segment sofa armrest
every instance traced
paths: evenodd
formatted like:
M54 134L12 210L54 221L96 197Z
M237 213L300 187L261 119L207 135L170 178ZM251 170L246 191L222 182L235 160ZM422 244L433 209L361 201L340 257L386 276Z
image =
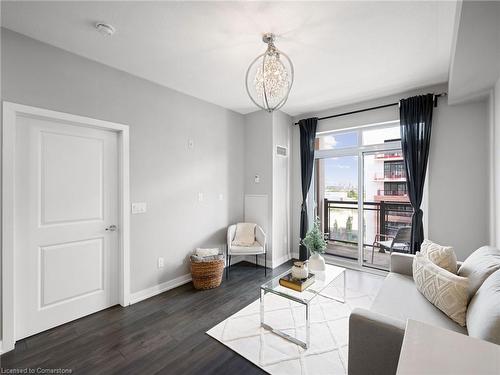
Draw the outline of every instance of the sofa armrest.
M405 330L405 322L364 309L356 308L352 312L349 318L348 372L348 375L389 375L396 374L399 358Z
M412 266L414 255L412 254L394 253L393 251L390 258L390 272L393 272L409 276L413 276Z

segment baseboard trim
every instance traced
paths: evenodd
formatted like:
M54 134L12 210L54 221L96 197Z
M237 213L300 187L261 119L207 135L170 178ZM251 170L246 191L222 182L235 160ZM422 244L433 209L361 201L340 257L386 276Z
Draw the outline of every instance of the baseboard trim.
M134 304L157 295L182 285L186 284L192 280L191 274L186 274L176 278L143 290L130 294L130 305Z

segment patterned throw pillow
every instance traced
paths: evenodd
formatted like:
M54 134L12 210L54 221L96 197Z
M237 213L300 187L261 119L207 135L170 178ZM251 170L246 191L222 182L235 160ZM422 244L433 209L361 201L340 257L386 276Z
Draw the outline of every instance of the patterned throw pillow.
M442 246L433 242L429 240L424 240L421 246L420 250L421 254L428 258L431 262L440 267L454 274L458 273L457 272L457 259L452 246Z
M446 270L432 263L428 258L417 252L413 262L413 276L416 287L429 301L461 326L465 326L467 305L468 305L468 279L457 275Z

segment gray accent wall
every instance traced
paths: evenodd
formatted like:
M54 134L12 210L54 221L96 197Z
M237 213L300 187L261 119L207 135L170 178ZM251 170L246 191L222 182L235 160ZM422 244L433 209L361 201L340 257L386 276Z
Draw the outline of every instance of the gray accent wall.
M169 281L189 273L188 254L195 248L201 246L217 246L225 243L225 235L228 224L243 220L244 164L244 117L240 114L175 91L2 28L2 60L2 100L130 125L130 176L131 202L147 202L147 213L131 215L131 289L132 293ZM157 260L160 256L165 258L165 268L158 269ZM195 147L190 149L187 142L192 139ZM203 193L203 201L198 201L198 193Z
M428 217L426 237L441 244L454 246L458 258L462 260L479 247L489 242L490 222L489 165L490 161L489 122L486 98L480 101L450 106L446 97L439 99L439 108L435 108L428 171ZM299 223L301 198L300 183L300 148L298 127L294 125L292 135L291 200L290 207L291 213L293 254L298 256ZM351 127L366 125L399 119L398 106L386 108L318 122L318 131L345 129ZM314 116L320 117L396 102L405 97L432 92L439 93L447 90L447 86L443 84L342 107L334 108L316 113L308 113L295 117L293 121Z

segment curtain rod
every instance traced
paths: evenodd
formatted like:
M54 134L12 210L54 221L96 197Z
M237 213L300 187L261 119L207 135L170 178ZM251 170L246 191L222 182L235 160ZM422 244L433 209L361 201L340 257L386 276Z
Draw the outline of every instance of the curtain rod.
M338 114L318 118L318 121L333 118L349 115L368 111L399 105L399 102L395 102L397 103L393 103L377 106L367 108ZM438 94L434 95L436 101L437 98L447 96L447 92L445 92ZM298 125L299 123L297 122L293 125Z

